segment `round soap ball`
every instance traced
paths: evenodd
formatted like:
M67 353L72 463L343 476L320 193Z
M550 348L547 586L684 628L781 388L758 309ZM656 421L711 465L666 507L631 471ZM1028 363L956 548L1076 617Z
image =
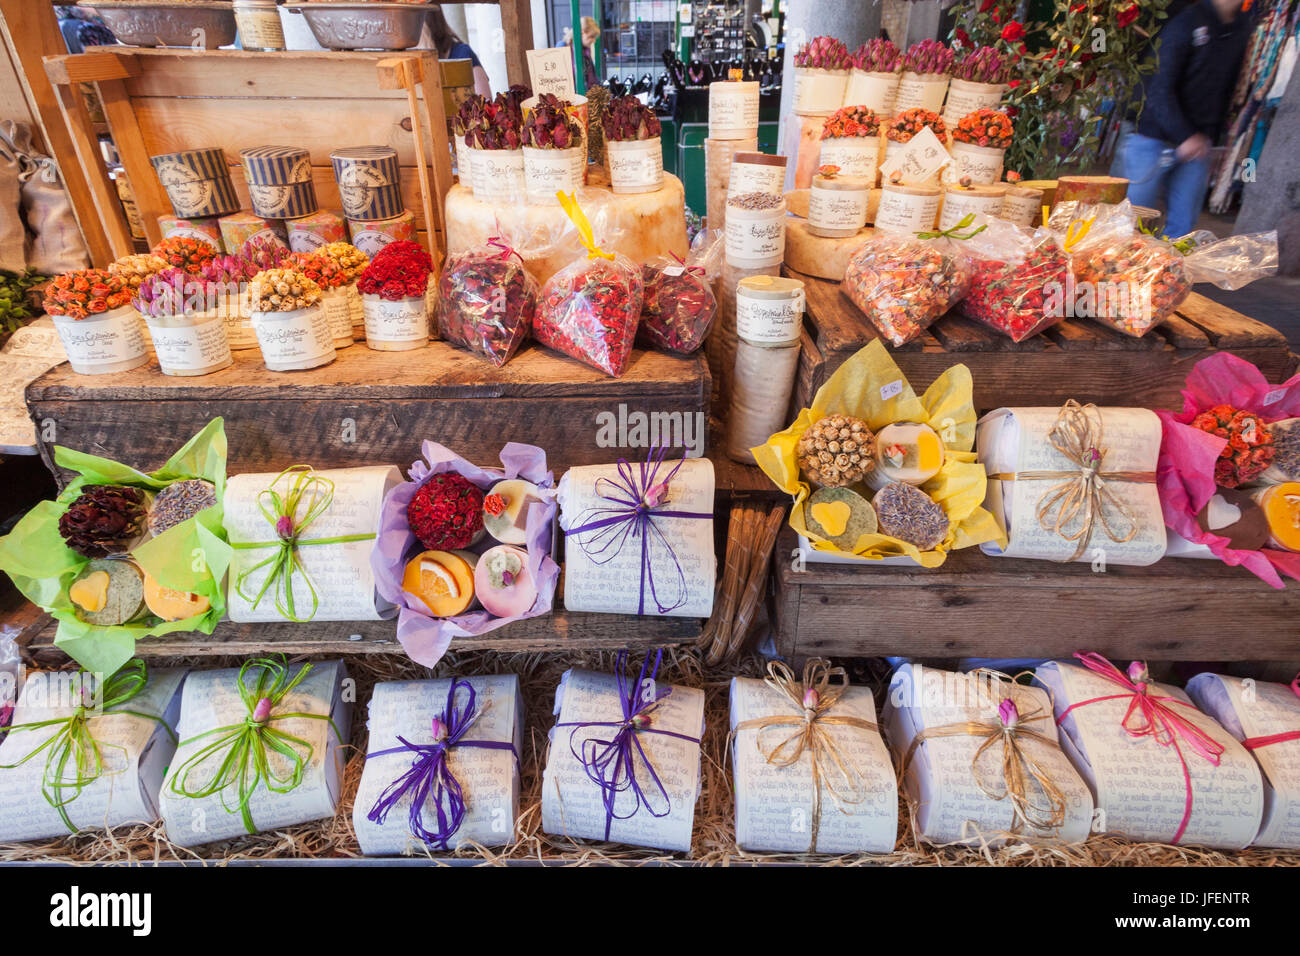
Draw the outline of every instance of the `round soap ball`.
M541 501L540 491L535 484L522 479L507 479L495 483L485 497L483 509L483 525L488 534L500 543L521 546L526 544L526 527L528 511L532 503Z
M405 566L402 585L403 591L422 602L433 617L451 617L462 613L469 609L475 598L474 571L475 557L467 552L437 550L426 550L412 558Z
M144 573L144 600L150 612L166 622L185 620L204 613L210 609L210 602L205 596L173 589L163 585L151 575Z
M175 482L158 492L149 510L148 525L151 535L158 535L217 503L214 484L201 479L190 479Z
M872 502L876 512L880 532L912 544L921 550L930 550L945 540L948 531L949 520L943 508L922 490L908 483L897 481L887 485L877 493Z
M97 626L112 626L124 624L141 616L147 611L144 599L144 577L138 566L131 560L101 558L90 561L69 588L69 597L75 607L78 618L86 623Z
M937 432L925 423L901 422L887 425L877 434L876 453L876 471L873 478L882 487L892 481L901 481L919 486L934 477L940 470L944 462L944 446Z
M809 531L833 543L841 550L853 551L861 535L876 533L878 528L877 516L873 507L863 496L849 488L817 488L804 503L805 523Z
M807 428L800 437L797 446L798 465L805 479L811 483L827 487L843 487L862 481L875 467L875 437L866 423L860 419L840 414L832 414L819 419Z
M488 550L480 558L475 570L475 584L478 598L485 610L498 617L516 617L530 610L538 597L538 589L528 568L526 551L507 545L499 545Z
M1300 482L1288 482L1257 489L1252 493L1263 511L1269 526L1271 542L1275 547L1294 552L1300 552Z
M412 532L425 548L431 550L454 550L468 547L483 535L483 492L465 477L455 472L444 472L430 477L415 493L407 507L407 519Z

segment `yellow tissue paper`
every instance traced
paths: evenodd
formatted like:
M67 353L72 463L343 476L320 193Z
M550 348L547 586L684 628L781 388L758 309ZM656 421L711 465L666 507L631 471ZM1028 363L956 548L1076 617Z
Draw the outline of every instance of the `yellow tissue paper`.
M788 523L818 550L870 560L903 555L930 569L943 564L949 551L994 541L1006 548L1005 536L991 513L981 507L986 492L986 474L973 451L976 424L971 375L966 365L956 365L941 374L919 399L880 340L875 340L847 360L818 391L810 408L802 410L792 425L752 450L758 464L776 486L795 497ZM860 418L875 432L890 424L905 421L925 423L935 430L945 447L945 462L937 476L919 486L945 509L951 523L946 538L932 550L924 551L909 543L884 534L862 534L850 552L808 530L803 507L811 487L800 478L796 452L799 437L811 425L827 415L837 413Z

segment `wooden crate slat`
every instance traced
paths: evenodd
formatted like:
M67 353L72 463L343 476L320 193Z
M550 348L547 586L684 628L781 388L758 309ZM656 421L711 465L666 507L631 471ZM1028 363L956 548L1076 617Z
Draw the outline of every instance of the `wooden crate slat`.
M1130 336L1087 319L1068 319L1047 329L1043 334L1068 351L1089 350L1112 351L1128 350L1139 351L1158 348L1162 343L1157 339Z
M1011 343L1010 339L996 332L987 326L954 313L950 313L937 320L928 330L946 351L957 353L966 352L990 352L1005 351Z
M1286 338L1275 329L1196 293L1192 293L1177 309L1178 315L1205 331L1215 346L1221 349L1234 349L1244 347L1286 347Z
M1156 330L1170 345L1180 349L1194 349L1199 350L1209 348L1212 344L1209 338L1203 330L1180 317L1175 313L1167 317Z

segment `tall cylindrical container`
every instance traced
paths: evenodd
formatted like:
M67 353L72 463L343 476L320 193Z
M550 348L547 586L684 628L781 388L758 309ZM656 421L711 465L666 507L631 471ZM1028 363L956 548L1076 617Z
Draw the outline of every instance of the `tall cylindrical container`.
M730 404L727 422L727 454L734 460L750 464L755 462L751 449L764 443L785 424L800 353L800 337L805 306L804 286L801 281L782 277L758 276L740 280L736 290L737 341Z

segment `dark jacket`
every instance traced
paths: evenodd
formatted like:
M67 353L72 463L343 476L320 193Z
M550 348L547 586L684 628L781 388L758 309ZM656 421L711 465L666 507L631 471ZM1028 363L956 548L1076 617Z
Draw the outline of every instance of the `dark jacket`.
M1137 125L1138 133L1176 146L1198 132L1215 141L1223 132L1231 99L1255 22L1249 14L1239 12L1233 22L1226 24L1220 20L1211 0L1200 0L1166 23L1159 33L1157 71L1145 81L1145 100Z

